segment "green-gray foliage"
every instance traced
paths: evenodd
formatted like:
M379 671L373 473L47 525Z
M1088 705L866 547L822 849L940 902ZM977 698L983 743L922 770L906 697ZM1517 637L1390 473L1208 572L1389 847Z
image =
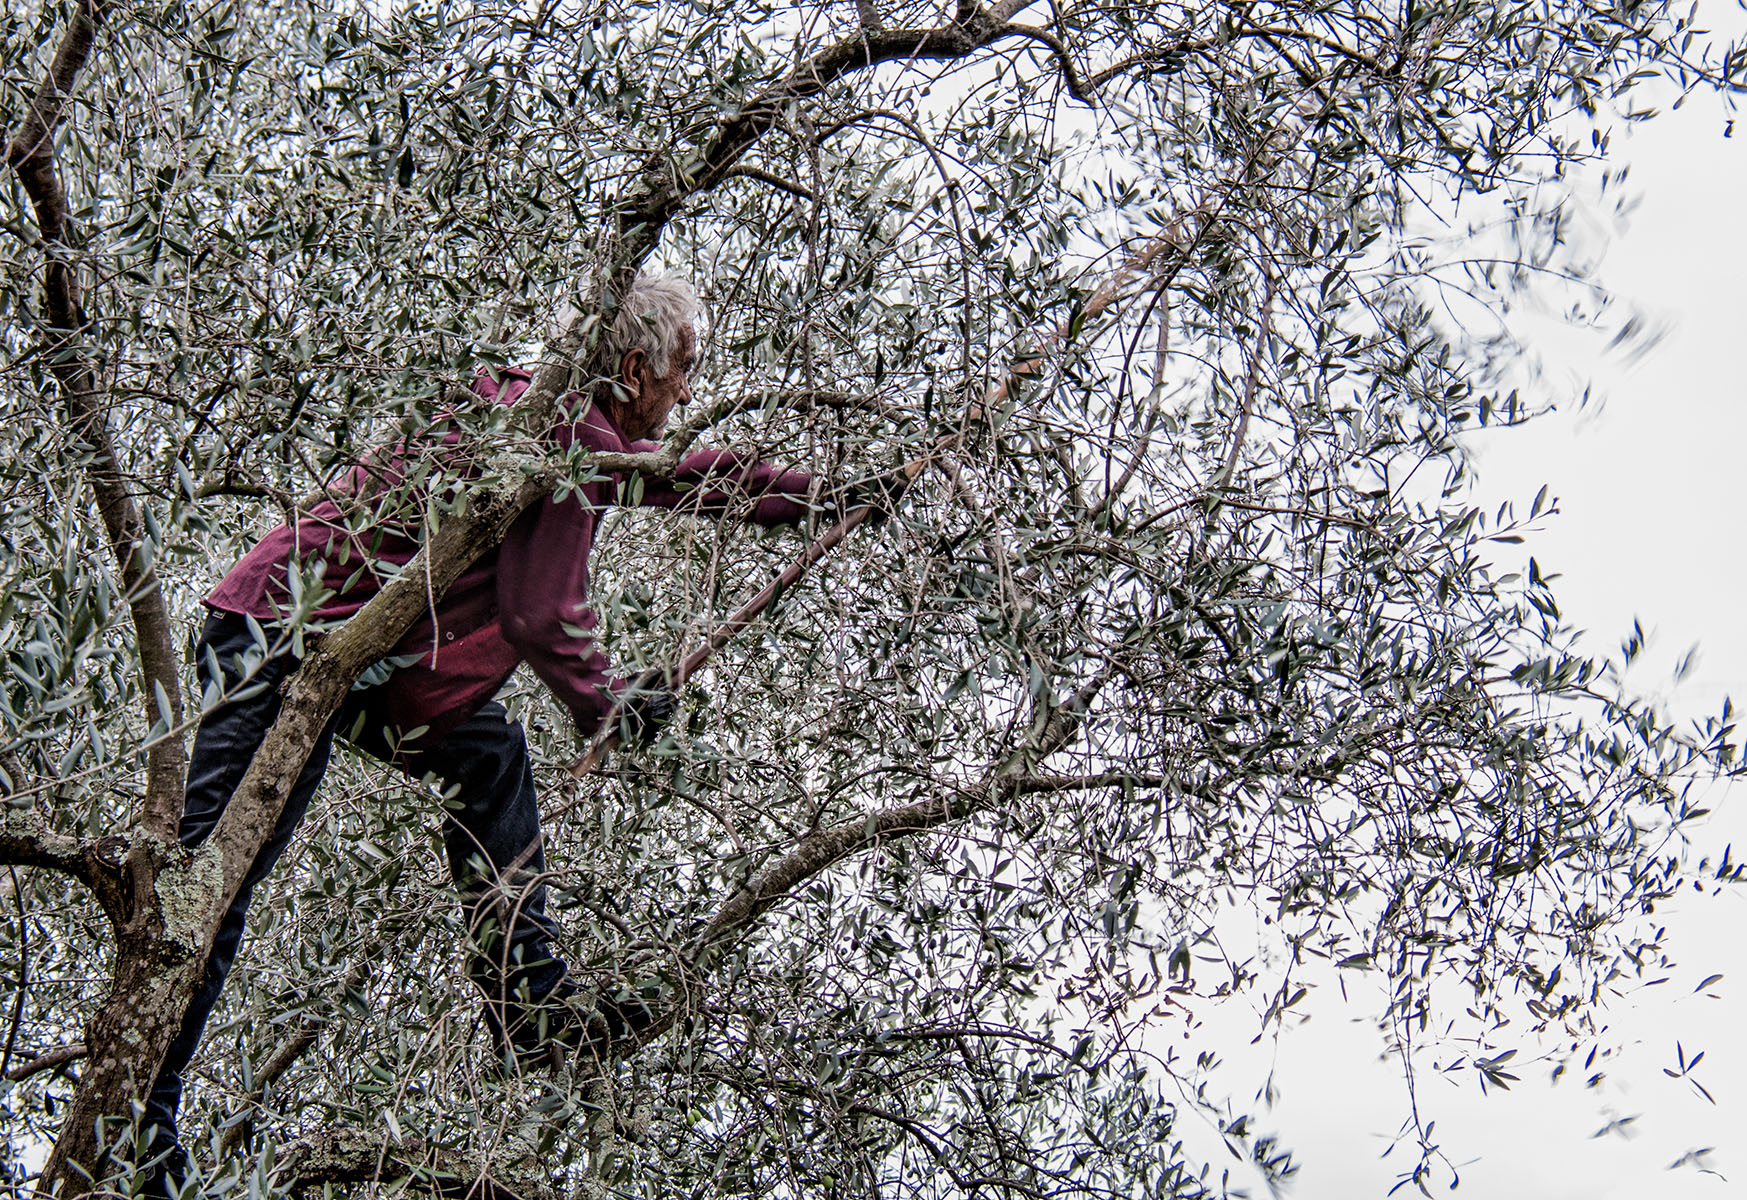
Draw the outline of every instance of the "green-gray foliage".
M562 775L574 733L531 681L511 694L544 761L554 902L581 971L654 971L731 893L810 833L907 803L974 797L969 817L872 848L807 879L708 967L684 1024L580 1093L551 1090L541 1152L573 1181L624 1195L1196 1195L1223 1184L1178 1146L1177 1109L1219 1078L1146 1036L1171 993L1254 996L1273 1016L1297 1001L1302 962L1386 973L1391 1037L1473 1009L1464 1033L1499 1051L1523 1029L1586 1038L1606 981L1658 960L1654 904L1682 882L1683 781L1730 760L1728 719L1682 733L1614 691L1608 665L1574 657L1545 578L1499 575L1493 554L1540 512L1478 512L1464 496L1461 431L1537 408L1497 394L1496 354L1434 323L1405 226L1426 192L1531 194L1530 183L1600 155L1568 116L1609 113L1640 70L1740 81L1739 57L1708 60L1666 3L1312 1L1292 4L1067 4L1018 14L1061 40L1094 100L1073 99L1047 42L1020 34L958 60L883 64L785 108L739 174L692 200L666 230L656 258L699 282L711 306L700 392L723 414L706 436L830 476L913 459L955 433L887 526L856 535L694 682L675 739L578 786ZM599 261L612 204L651 161L675 162L801 57L856 32L856 6L185 3L134 4L110 18L61 148L101 374L172 607L192 636L203 591L300 496L395 432L418 428L478 369L526 358ZM526 1086L492 1076L461 967L465 922L441 869L437 796L344 760L254 915L253 939L210 1030L185 1126L201 1158L225 1121L250 1120L256 1156L221 1161L214 1180L273 1169L265 1150L327 1133L415 1138L504 1164L519 1155ZM89 836L124 829L142 786L134 639L33 317L42 258L15 186L3 278L0 738L13 806ZM798 552L798 538L628 511L609 518L594 575L607 644L623 666L669 658ZM57 874L19 870L0 929L7 1064L73 1041L113 952L94 906ZM2 26L5 110L20 111L56 42L59 16L14 3ZM46 1072L0 1092L12 1155L53 1138L67 1080ZM1213 936L1233 909L1267 918L1287 968ZM1078 736L1039 762L1026 749L1078 691L1091 698ZM316 1044L255 1100L252 1076L310 1018ZM1165 229L1169 243L1104 304L1095 288ZM1270 1177L1291 1163L1236 1121L1228 1137ZM886 28L936 26L949 11L879 5ZM1559 248L1524 238L1519 264L1557 269Z

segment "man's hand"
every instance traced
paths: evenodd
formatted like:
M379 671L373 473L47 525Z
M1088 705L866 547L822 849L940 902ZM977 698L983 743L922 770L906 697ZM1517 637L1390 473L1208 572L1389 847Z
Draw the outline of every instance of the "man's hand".
M649 685L636 684L627 693L621 704L619 718L620 744L628 748L638 748L650 745L658 738L661 729L678 712L678 701L674 694L659 684Z

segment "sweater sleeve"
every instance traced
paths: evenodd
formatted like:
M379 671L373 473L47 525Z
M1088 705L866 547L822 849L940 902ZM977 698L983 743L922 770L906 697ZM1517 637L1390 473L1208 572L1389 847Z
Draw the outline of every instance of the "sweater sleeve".
M621 485L622 501L719 516L738 500L752 500L748 520L767 527L804 522L809 512L807 500L813 477L802 471L784 471L740 453L707 449L682 458L670 479L641 478Z

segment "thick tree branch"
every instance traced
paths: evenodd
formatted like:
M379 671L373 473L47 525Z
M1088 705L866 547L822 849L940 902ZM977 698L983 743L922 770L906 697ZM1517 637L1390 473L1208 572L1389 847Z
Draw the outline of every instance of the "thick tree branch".
M92 847L84 840L50 831L34 811L9 810L0 814L0 865L35 866L56 869L83 879L89 868Z
M498 544L516 516L554 487L556 471L500 479L447 519L411 563L336 632L324 636L290 678L286 700L211 835L193 854L149 838L138 838L124 866L131 894L149 901L136 907L137 919L122 931L121 950L110 993L88 1026L86 1043L96 1049L41 1178L46 1188L82 1195L101 1152L98 1130L103 1118L122 1111L139 1078L154 1075L186 1008L221 916L238 890L247 869L270 834L315 741L362 671L389 651L419 615L480 555Z
M1029 743L989 768L986 781L947 789L938 797L860 817L808 835L729 898L675 955L669 978L676 986L676 994L646 1026L617 1041L598 1040L582 1047L583 1060L576 1064L579 1075L603 1073L609 1062L659 1038L676 1025L693 1004L714 954L812 877L855 854L885 842L932 831L963 820L1017 792L1049 789L1035 786L1037 780L1059 778L1034 776L1030 768L1065 747L1082 727L1085 714L1116 669L1108 665L1073 694L1055 706Z
M1015 34L973 5L962 5L956 22L933 28L863 28L796 65L784 78L748 100L737 112L723 120L693 153L671 161L665 154L650 163L616 210L617 243L612 291L622 295L667 223L693 194L709 190L722 180L765 132L774 127L789 104L816 96L847 75L884 62L963 59L991 42Z
M73 3L66 32L21 124L7 144L7 160L19 176L35 208L42 240L51 245L64 242L69 209L59 178L53 145L55 134L72 100L72 89L91 52L96 31L110 6L89 0ZM50 260L50 310L53 327L64 330L77 327L78 288L63 257Z
M434 599L440 600L454 580L483 553L498 544L519 513L553 489L556 472L543 472L501 481L444 522L414 559L338 630L323 637L290 680L284 705L202 850L215 849L223 859L223 888L214 908L214 917L228 905L259 845L273 825L312 745L359 675L391 648Z
M35 810L10 810L0 814L0 865L38 867L61 871L81 881L89 888L112 925L119 927L125 920L125 864L130 842L114 835L95 839L77 838L50 830Z
M625 294L667 225L691 197L711 189L735 172L752 145L779 122L788 105L817 95L846 75L883 62L960 59L1011 33L970 4L961 8L960 22L934 28L883 29L866 27L796 65L784 78L753 97L704 137L698 149L678 159L659 153L645 167L632 186L613 207L613 239L603 256L602 273L590 298L596 314L568 322L546 345L542 360L521 403L525 428L537 434L550 425L559 397L569 390L580 360L585 364L618 297Z

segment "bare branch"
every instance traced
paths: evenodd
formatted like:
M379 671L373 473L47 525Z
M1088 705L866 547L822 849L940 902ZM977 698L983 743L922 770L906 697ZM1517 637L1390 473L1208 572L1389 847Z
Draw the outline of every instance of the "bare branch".
M1066 44L1054 34L1042 28L1014 23L1002 26L1003 32L1022 36L1041 43L1051 50L1062 76L1064 85L1070 96L1088 106L1094 106L1095 94L1080 75L1073 62Z
M759 181L812 202L817 199L812 190L802 185L760 168L742 164L731 168L723 173L723 179L734 178L747 178Z
M53 1069L83 1058L87 1052L84 1043L73 1043L41 1054L5 1072L3 1078L9 1082L22 1082L41 1072Z
M125 888L123 870L129 847L128 839L112 836L86 840L50 831L37 811L28 809L0 812L0 865L41 867L61 871L81 881L88 887L114 928L120 928L125 918L123 895Z
M519 1164L513 1169L494 1173L462 1155L416 1138L397 1139L328 1133L299 1142L287 1152L282 1169L288 1193L296 1196L321 1185L370 1183L412 1176L428 1181L432 1192L461 1200L562 1200L549 1179L534 1163Z

